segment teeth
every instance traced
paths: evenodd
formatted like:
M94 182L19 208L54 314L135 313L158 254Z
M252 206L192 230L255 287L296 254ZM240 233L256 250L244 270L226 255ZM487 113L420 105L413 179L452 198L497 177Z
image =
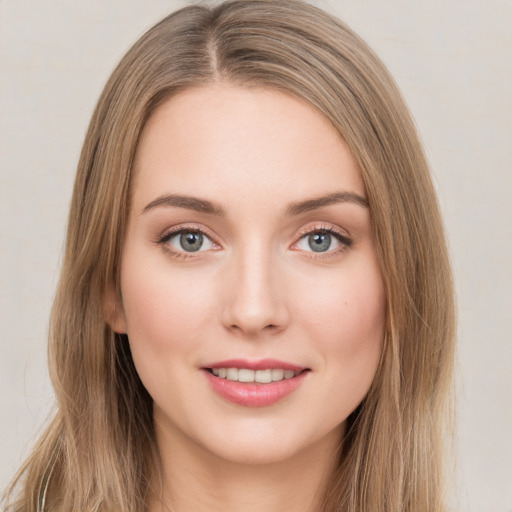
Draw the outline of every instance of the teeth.
M244 383L270 383L292 378L301 373L292 371L294 370L274 369L254 370L243 368L216 368L211 370L215 376L232 381L236 381Z
M283 379L284 377L284 370L280 369L274 369L272 370L271 371L271 376L273 381L278 381Z
M238 381L241 382L254 382L255 373L254 370L246 369L239 369L238 372Z
M237 381L238 379L239 370L236 368L228 368L227 371L226 378L229 380L233 381Z
M268 383L272 382L272 371L270 370L257 370L255 373L255 381L259 383Z

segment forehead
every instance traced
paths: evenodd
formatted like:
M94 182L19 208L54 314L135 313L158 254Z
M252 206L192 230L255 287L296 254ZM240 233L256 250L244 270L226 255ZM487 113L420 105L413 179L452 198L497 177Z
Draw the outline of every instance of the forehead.
M196 195L219 202L228 202L234 199L239 203L259 201L273 202L291 201L341 190L364 195L364 186L361 175L347 146L341 137L321 114L306 102L292 95L266 88L246 88L220 84L201 88L189 89L171 98L157 108L144 128L136 154L133 193L135 207L142 207L143 203L165 193L179 193Z

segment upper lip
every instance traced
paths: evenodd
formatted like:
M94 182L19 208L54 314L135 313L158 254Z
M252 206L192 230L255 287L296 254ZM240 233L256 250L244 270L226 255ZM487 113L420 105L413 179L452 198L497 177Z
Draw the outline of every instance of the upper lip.
M266 358L264 359L255 360L239 359L233 359L216 362L205 365L204 368L212 369L221 368L239 368L255 370L277 369L292 370L298 372L308 369L306 367L279 360L270 358Z

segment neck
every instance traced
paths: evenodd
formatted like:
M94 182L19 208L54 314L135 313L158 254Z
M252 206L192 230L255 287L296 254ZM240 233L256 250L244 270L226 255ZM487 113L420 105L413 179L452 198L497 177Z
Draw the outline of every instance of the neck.
M292 510L296 512L315 512L319 510L327 482L333 471L341 432L337 429L327 437L286 459L268 463L247 463L230 461L221 458L186 439L174 442L164 433L158 433L157 438L162 460L163 478L163 489L156 494L147 512L233 512L242 510L246 512L282 512L282 510Z

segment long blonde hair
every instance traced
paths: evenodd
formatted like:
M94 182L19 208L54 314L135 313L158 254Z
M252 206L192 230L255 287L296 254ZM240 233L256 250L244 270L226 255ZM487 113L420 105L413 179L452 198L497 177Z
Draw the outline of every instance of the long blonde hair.
M211 8L203 5L185 7L161 21L141 38L124 57L108 81L92 117L79 162L68 225L66 251L51 320L49 347L50 372L57 399L57 412L12 486L7 511L144 511L151 482L159 468L152 421L152 401L136 374L126 337L114 334L104 320L104 299L107 287L118 284L118 269L128 214L133 160L142 128L154 110L177 91L218 81L244 86L260 86L286 91L309 102L329 120L350 147L364 180L387 297L387 326L381 363L368 395L348 420L348 433L340 448L339 463L325 494L322 511L365 512L443 512L443 437L449 416L454 337L454 305L451 273L440 215L427 164L410 115L390 75L368 46L342 22L299 0L233 0Z

